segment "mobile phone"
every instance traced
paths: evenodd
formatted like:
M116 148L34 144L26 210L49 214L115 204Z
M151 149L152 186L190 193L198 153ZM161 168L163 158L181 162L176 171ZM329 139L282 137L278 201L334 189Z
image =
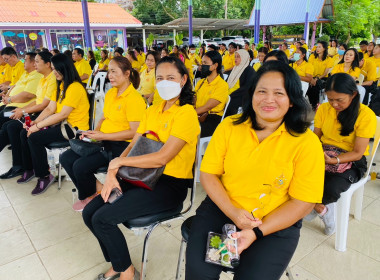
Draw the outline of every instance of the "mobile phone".
M118 200L123 196L123 193L117 188L113 188L111 192L108 199L108 203L112 204L116 202Z
M98 141L87 137L83 137L82 140L83 141L91 143L95 143Z
M78 129L76 132L76 134L81 134L85 132L86 132L88 131Z

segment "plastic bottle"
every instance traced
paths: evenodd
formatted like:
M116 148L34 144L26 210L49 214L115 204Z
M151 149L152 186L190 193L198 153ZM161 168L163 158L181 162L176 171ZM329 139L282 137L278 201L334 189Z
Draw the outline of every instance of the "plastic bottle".
M75 188L72 189L72 194L73 204L77 202L78 200L78 198L77 189Z
M50 169L50 173L55 173L56 171L55 158L53 153L51 152L49 152L48 155L48 162Z
M370 171L371 180L376 180L377 174L377 170L376 163L372 163L371 172Z
M29 115L29 114L26 113L24 114L25 124L28 128L31 127L31 119Z

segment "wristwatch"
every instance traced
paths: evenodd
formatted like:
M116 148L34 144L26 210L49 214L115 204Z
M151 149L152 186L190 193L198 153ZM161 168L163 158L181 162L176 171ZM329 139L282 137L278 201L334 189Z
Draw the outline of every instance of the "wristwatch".
M8 98L8 103L13 103L11 101L11 97Z

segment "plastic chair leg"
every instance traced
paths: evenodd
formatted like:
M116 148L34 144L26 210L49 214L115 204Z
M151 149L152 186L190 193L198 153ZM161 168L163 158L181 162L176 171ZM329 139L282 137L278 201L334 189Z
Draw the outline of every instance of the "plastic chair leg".
M154 229L159 225L161 224L157 223L151 226L146 234L144 241L144 243L142 259L141 269L140 280L145 280L146 276L146 272L147 258L148 250L149 238Z
M62 189L61 188L61 182L62 180L61 175L62 171L62 167L61 163L59 163L58 172L58 190Z
M286 268L286 276L287 276L289 280L294 280L292 273L289 266Z
M181 274L182 263L184 262L185 254L185 248L187 244L186 240L182 238L180 249L178 261L177 267L176 276L175 280L180 280L182 275Z
M341 194L341 197L336 204L336 230L335 245L335 249L342 252L346 251L347 236L349 217L350 204L351 198L351 194L346 192L345 192Z
M364 193L364 185L357 189L357 191L353 194L355 195L354 202L354 216L356 220L361 220L362 210L363 199Z

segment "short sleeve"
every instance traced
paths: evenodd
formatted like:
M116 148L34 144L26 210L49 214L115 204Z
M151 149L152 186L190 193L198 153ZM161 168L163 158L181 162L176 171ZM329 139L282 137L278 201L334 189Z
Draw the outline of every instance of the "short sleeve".
M52 100L52 97L55 96L56 96L57 88L57 84L55 79L50 79L47 86L44 98L46 98L50 100Z
M324 155L321 143L316 135L310 131L306 131L305 140L303 143L303 147L299 151L295 158L294 167L294 171L292 179L290 183L289 192L290 196L298 200L311 203L321 203L322 199L324 186L325 164Z
M217 100L222 103L225 103L227 99L229 88L228 90L228 85L221 77L219 83L221 84L215 87L215 91L213 93L210 97L211 98ZM237 85L240 86L240 83ZM236 87L236 84L235 85Z
M84 74L88 74L90 77L92 73L92 70L90 65L86 60L84 63Z
M313 75L314 71L314 67L311 63L307 63L306 69L305 73L308 74Z
M140 94L136 92L136 94L134 94L127 100L126 105L126 112L127 118L129 122L139 122L142 120L144 112L146 108L146 104Z
M328 103L325 103L321 104L316 113L314 119L314 127L321 128L322 128L325 117L327 113L327 110L326 110Z
M377 120L376 116L373 111L364 105L361 105L359 116L357 122L357 126L355 129L357 138L358 137L366 138L370 138L374 137L374 136L376 129L377 124Z
M196 111L191 105L183 105L177 112L174 118L173 125L171 130L170 135L183 140L188 143L190 143L194 140L194 135L198 135L200 132L200 127Z
M142 119L136 132L137 133L142 134L146 132L147 122L148 115L152 109L154 107L149 107L148 109L144 111L142 118Z
M339 65L341 64L336 64L338 65L334 66L331 72L331 75L335 74L340 72L340 68L339 70L340 66Z
M367 81L376 81L377 79L376 65L371 61L368 61L367 59L367 65L368 63L367 70Z
M80 92L81 91L85 90L84 89L82 85L78 83L72 83L68 88L66 92L66 95L63 101L62 102L62 106L68 106L73 108L77 108L79 105L82 95Z
M362 70L358 67L356 67L354 71L352 76L357 79L360 75L361 71Z
M227 145L230 136L232 132L232 118L227 118L221 122L216 129L212 137L210 142L207 147L205 154L202 161L200 170L203 172L213 174L220 175L224 173L224 161L227 151Z
M332 58L328 57L327 59L328 59L326 66L326 68L332 68L334 65L334 60Z
M42 75L34 75L30 80L29 78L24 89L25 92L28 92L33 94L36 95L37 89L40 81L42 77Z

